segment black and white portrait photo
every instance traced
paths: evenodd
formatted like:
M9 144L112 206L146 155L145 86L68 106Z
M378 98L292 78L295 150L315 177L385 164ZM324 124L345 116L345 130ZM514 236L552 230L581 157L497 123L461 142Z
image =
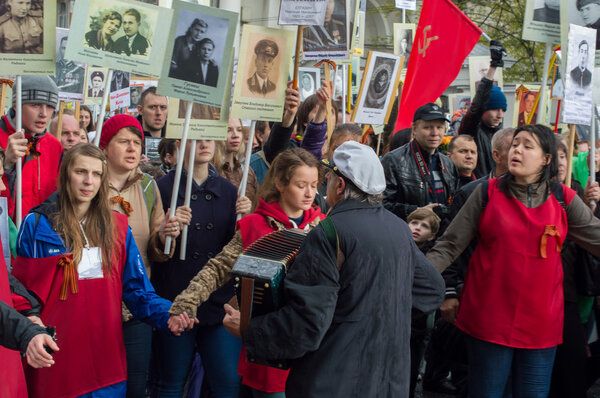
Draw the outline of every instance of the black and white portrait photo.
M130 88L130 108L136 108L140 104L140 100L142 92L143 92L144 86L143 84L137 84L135 85L131 85Z
M105 75L104 71L91 69L87 71L89 75L88 82L88 92L86 96L96 98L103 97L104 93L105 82Z
M395 35L397 35L395 50L396 50L396 55L403 56L405 57L405 61L404 66L408 65L409 57L412 49L413 41L413 28L399 28L395 31Z
M368 86L366 98L364 104L365 108L383 109L386 101L388 90L392 82L392 77L396 60L382 57L377 57L374 64L374 68Z
M536 0L534 5L533 20L535 21L547 23L558 24L560 23L560 0Z
M570 70L570 78L576 88L585 89L591 86L592 80L592 73L590 70L589 62L590 58L590 43L584 39L578 42L577 59L577 65Z
M86 66L82 63L72 61L65 58L65 54L69 31L66 29L57 28L56 33L56 75L53 77L58 87L59 93L59 97L66 99L82 100L84 92ZM77 98L71 97L67 95L62 95L63 93L68 94L74 94Z
M126 88L129 89L129 80L130 75L129 72L124 72L119 70L115 70L114 69L110 87L110 92L112 93Z
M212 87L217 87L221 67L225 50L225 41L229 27L227 19L214 16L195 13L181 9L177 23L176 35L169 72L169 77Z
M563 110L563 122L566 123L589 125L592 114L592 102L593 98L592 87L594 64L594 51L595 47L596 31L587 27L578 25L570 25L567 42L569 46L563 47L563 55L566 51L566 65L564 98L562 112Z
M5 0L0 7L0 53L9 54L43 54L43 18L44 14L43 5L43 0Z
M253 52L254 68L249 69L255 71L246 80L245 88L250 92L252 96L272 97L277 89L277 80L279 79L271 74L279 74L280 57L278 57L280 51L279 46L275 41L268 38L263 38L256 43L253 48Z
M153 28L158 20L158 12L143 6L135 7L115 1L95 0L90 0L90 6L86 30L83 43L85 46L100 50L128 56L147 56L152 46Z
M343 53L347 51L348 47L348 10L346 0L327 0L327 4L324 24L321 26L306 26L303 31L303 48L305 52L334 53L339 52Z
M299 68L298 81L298 86L299 88L301 101L304 101L308 97L316 93L316 91L320 85L320 68L315 68L303 67Z

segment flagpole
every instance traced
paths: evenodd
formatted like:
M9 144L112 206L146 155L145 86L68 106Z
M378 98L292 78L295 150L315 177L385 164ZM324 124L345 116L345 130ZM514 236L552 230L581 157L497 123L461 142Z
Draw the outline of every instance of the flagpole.
M254 139L255 133L256 121L252 119L246 150L244 161L243 169L243 173L238 192L238 197L246 196L246 191L249 171L250 167L250 160L252 153L252 144ZM236 217L236 221L239 221L243 216L240 212Z
M597 121L596 114L596 107L593 103L592 121L590 129L590 148L588 157L589 163L590 174L589 179L589 185L592 185L596 180L595 175L596 177L595 162L595 152L597 148L595 148L595 141L597 137L596 122ZM596 201L590 201L590 205L594 205Z
M193 174L194 167L196 150L197 140L193 139L190 143L190 146L188 158L188 166L187 170L189 171L187 174L186 185L184 199L184 206L189 207L191 199L191 194L194 172ZM181 232L180 260L185 260L186 256L187 246L188 229L188 225L184 225Z

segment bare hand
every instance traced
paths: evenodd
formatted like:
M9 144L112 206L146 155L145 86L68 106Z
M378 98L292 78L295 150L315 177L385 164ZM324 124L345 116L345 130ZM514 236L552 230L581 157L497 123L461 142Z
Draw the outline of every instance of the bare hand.
M159 238L164 245L166 238L166 236L170 236L174 239L178 237L180 233L180 229L178 220L176 216L169 218L165 218L159 229ZM167 210L167 215L169 212Z
M293 88L293 82L291 81L287 83L287 87L285 96L284 109L285 109L282 124L283 127L290 127L294 120L297 111L300 104L300 95L299 91Z
M584 190L584 199L586 204L594 211L597 204L600 199L600 187L597 181L592 184L588 183ZM595 202L593 206L591 203L591 200Z
M180 226L187 225L189 226L191 222L192 216L192 210L190 207L186 206L180 206L176 208L175 216L176 216L180 225ZM169 211L167 211L168 215Z
M457 311L459 306L459 300L455 298L445 299L440 309L440 311L443 319L450 323L454 323L456 318Z
M251 212L252 204L251 200L245 196L242 196L237 199L236 204L236 214L240 214L245 215L249 214Z
M27 318L34 323L37 324L42 327L45 327L44 323L41 320L38 316L28 316Z
M226 314L223 320L223 324L228 332L235 337L241 338L240 321L240 312L228 304L225 304L224 307Z
M191 330L194 326L194 325L199 323L198 318L190 319L186 312L181 313L183 314L177 315L172 315L169 317L168 324L169 330L176 336L180 336L183 331Z
M35 368L49 367L55 363L52 356L44 349L45 345L55 352L59 351L59 348L50 335L42 333L33 337L30 341L27 347L26 354L27 361L29 365Z
M322 123L326 119L327 113L327 103L332 97L333 86L333 82L330 81L329 83L323 80L322 83L322 87L318 89L316 93L318 100L318 105L317 112L313 120L313 123Z
M419 208L420 209L428 209L434 211L434 207L435 208L441 205L438 203L433 203L429 204Z
M4 168L12 168L18 159L24 157L28 149L27 146L28 141L24 134L24 130L21 130L12 134L8 137L8 141L6 151L5 161Z

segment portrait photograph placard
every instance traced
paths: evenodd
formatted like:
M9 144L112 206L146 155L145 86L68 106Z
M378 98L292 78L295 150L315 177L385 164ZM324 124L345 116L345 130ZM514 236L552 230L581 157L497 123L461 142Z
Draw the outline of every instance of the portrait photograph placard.
M17 75L55 75L56 37L56 0L8 0L0 3L0 70Z
M400 8L408 10L415 11L416 9L416 0L395 0L395 4L396 8Z
M471 102L471 97L470 95L460 94L457 94L453 95L451 103L452 107L452 113L453 115L456 111L464 109L466 107L470 106Z
M317 90L320 86L321 77L320 76L321 69L314 67L300 67L298 77L298 83L300 94L301 101L303 101L309 96L315 94Z
M523 90L517 94L515 102L513 117L513 126L517 127L521 127L527 124L536 124L538 121L538 109L535 105L535 101L541 87L534 85L522 85ZM533 112L533 115L530 123L526 123L528 119ZM541 101L541 97L538 102L538 106Z
M139 73L153 77L158 77L161 71L170 23L172 10L159 7L141 2L128 0L79 0L75 3L70 32L70 36L78 39L68 41L66 57L75 61L83 62L89 65L97 65L125 71Z
M129 111L132 112L137 112L137 106L140 105L140 100L142 93L144 89L144 83L136 82L134 85L133 81L130 86L130 102Z
M561 48L567 48L569 36L569 25L572 24L595 29L600 23L600 5L594 2L571 0L561 0L561 12L560 16L561 20ZM594 64L600 67L600 34L597 30L596 34L595 45L596 50L593 59L595 58ZM565 67L564 58L563 59L563 68Z
M129 72L125 72L120 70L113 71L112 79L110 83L110 95L109 99L110 103L110 110L113 111L117 109L126 108L130 107L130 76Z
M362 56L364 53L365 25L366 13L366 0L359 0L355 1L356 5L353 11L353 23L352 21L351 26L350 35L351 33L350 44L351 54L356 55Z
M403 74L405 75L408 63L414 40L416 28L416 24L410 24L394 23L393 27L393 31L394 39L393 37L394 54L405 57L403 68Z
M328 0L281 0L278 25L323 25L325 17L326 8Z
M57 85L59 93L59 100L64 101L83 101L84 95L86 75L86 64L67 60L65 56L69 30L61 28L56 28L56 75L52 77Z
M242 34L231 113L232 117L254 120L281 121L288 78L288 68L291 62L295 39L295 31L268 28L252 25L244 25Z
M223 103L224 91L229 77L228 72L234 56L233 46L238 14L228 11L215 8L202 6L181 1L173 1L174 16L169 35L169 42L162 65L162 72L157 91L161 94L212 106L221 107Z
M105 85L105 80L108 74L108 68L92 66L88 66L87 71L86 85L84 101L85 104L94 105L101 105L104 93Z
M349 0L327 0L327 6L323 25L317 26L305 26L303 32L303 59L307 60L318 59L348 59L350 15L349 8Z
M594 64L594 58L593 56L595 48L596 30L589 28L571 24L568 36L567 59L565 74L565 86L563 119L563 123L569 123L589 126L591 122L592 110L592 87Z
M534 41L560 44L560 0L527 0L525 8L525 13L523 22L522 39Z
M357 102L352 115L352 121L356 123L362 123L374 125L385 124L385 121L391 109L391 99L398 85L400 77L401 57L396 55L370 51L368 57L364 75L358 97Z
M487 73L489 69L490 65L490 56L468 56L469 68L469 73L470 91L472 96L474 96L481 80ZM503 84L503 79L502 68L497 68L494 76L494 80L493 84L500 87L502 90Z

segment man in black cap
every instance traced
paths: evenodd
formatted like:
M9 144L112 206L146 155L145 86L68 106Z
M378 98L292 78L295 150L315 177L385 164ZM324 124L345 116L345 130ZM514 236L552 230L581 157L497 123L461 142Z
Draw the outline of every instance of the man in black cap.
M584 22L587 27L595 29L600 29L600 0L577 0L576 6L579 11ZM600 50L600 36L597 31L596 44L596 50Z
M432 103L427 103L416 110L413 121L412 130L412 141L390 152L383 157L382 164L384 169L386 181L386 188L383 195L383 203L384 207L406 221L408 215L418 208L428 206L442 219L446 215L453 196L458 189L459 179L459 174L451 159L437 151L446 132L446 125L449 121L440 107ZM411 351L411 368L410 391L412 397L416 384L419 366L425 350L425 343L428 331L427 324L428 314L413 308L412 314L411 337L410 343Z
M256 71L247 81L248 87L252 93L262 95L264 96L276 90L276 84L269 79L269 74L274 64L274 59L278 54L279 51L277 43L271 40L263 39L258 42L254 48L255 56L255 63Z

